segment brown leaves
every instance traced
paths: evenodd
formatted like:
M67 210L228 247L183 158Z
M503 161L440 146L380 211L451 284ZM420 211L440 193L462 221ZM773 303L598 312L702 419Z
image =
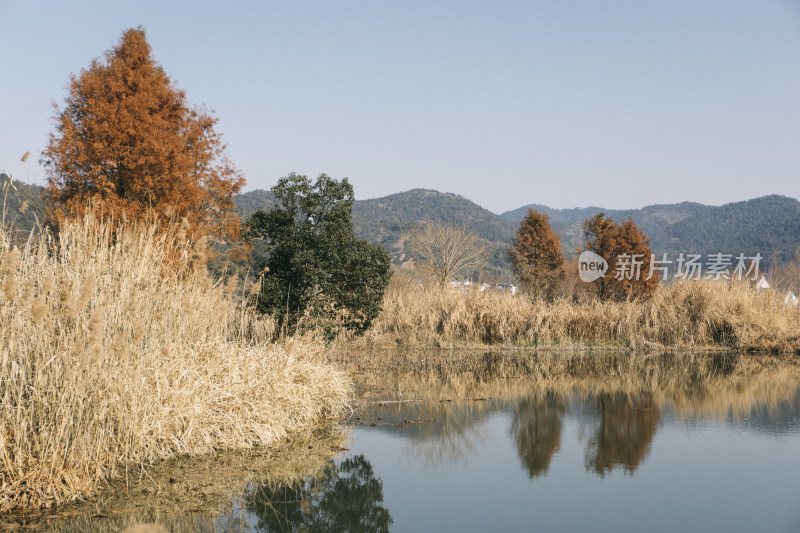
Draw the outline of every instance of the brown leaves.
M93 61L89 69L71 77L69 90L63 110L57 110L56 131L44 152L45 165L48 171L50 202L47 215L52 221L61 222L66 216L83 214L90 206L101 215L139 219L155 215L163 226L170 220L188 219L191 234L213 235L218 240L234 240L238 237L239 220L232 212L234 196L245 183L241 174L226 158L220 134L214 131L217 120L203 109L190 107L182 90L176 88L161 66L153 58L143 28L128 29L114 48L106 53L104 61Z
M559 281L564 278L564 265L565 261L559 237L552 230L547 215L529 209L527 216L522 220L514 243L509 253L514 271L521 286L528 292L536 296L551 298Z
M649 239L630 218L619 225L601 213L584 222L584 234L586 241L586 248L605 258L609 265L609 273L604 277L594 282L588 287L602 300L623 300L641 297L649 297L654 291L660 279L658 272L650 273L652 251L649 247ZM634 271L623 277L613 274L623 255L635 256L642 262Z

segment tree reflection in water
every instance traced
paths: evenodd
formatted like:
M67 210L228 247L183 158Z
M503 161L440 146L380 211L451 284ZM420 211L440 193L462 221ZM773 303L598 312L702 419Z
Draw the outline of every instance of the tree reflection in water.
M320 532L327 531L372 532L388 532L392 520L389 512L383 505L382 481L374 476L372 466L362 454L344 460L337 466L332 460L322 475L293 486L280 486L273 488L266 486L256 486L245 494L246 510L257 517L259 531L297 531Z
M649 453L651 445L660 421L660 411L650 395L635 396L619 393L617 394L601 394L591 399L585 407L587 412L594 411L595 416L599 417L599 423L588 441L585 459L586 471L593 471L601 476L611 472L615 467L622 466L626 472L632 474Z
M590 436L585 453L585 468L602 476L621 466L628 473L632 474L650 452L651 445L660 422L660 412L651 395L632 395L620 393L594 395L582 402L571 404L569 411L575 410L581 420L596 420L589 432ZM542 395L535 395L517 401L514 405L510 433L516 444L519 458L531 478L547 475L553 457L560 448L563 420L567 413L567 402L564 396L552 391Z
M511 429L511 433L517 445L518 454L523 464L528 470L528 474L531 479L547 473L552 457L560 448L562 424L562 419L565 409L563 400L556 393L549 392L542 397L534 396L521 400L515 405Z

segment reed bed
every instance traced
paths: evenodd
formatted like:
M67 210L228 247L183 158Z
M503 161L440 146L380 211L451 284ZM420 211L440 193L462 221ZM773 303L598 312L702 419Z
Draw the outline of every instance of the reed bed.
M344 375L324 362L324 347L315 342L290 339L274 343L274 322L254 315L240 304L242 295L211 281L205 268L207 243L188 239L180 226L158 234L151 225L104 222L89 217L63 225L57 239L45 232L19 244L7 228L0 231L0 511L54 505L92 494L103 481L122 476L171 457L270 444L321 419L339 415L350 391Z
M757 292L747 283L690 281L659 287L651 299L620 302L601 302L591 298L561 299L550 302L504 292L471 290L467 291L454 290L448 287L424 286L408 281L393 283L386 292L382 314L361 342L367 344L443 347L474 344L493 345L560 346L576 347L596 345L642 349L651 348L714 348L777 352L798 352L800 348L800 308L783 304L783 295L773 291Z

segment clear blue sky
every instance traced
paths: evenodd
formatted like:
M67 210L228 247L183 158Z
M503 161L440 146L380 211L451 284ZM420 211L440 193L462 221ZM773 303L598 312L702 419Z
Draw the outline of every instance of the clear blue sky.
M232 159L245 172L249 189L268 188L288 172L350 178L360 199L423 187L458 193L498 213L534 202L560 207L596 205L621 208L687 200L717 204L769 194L800 195L800 2L775 0L472 2L201 2L49 2L0 0L1 37L0 62L0 167L27 181L44 182L37 162L18 163L28 149L38 157L51 130L52 101L63 102L68 77L113 46L125 28L144 25L157 59L193 103L204 103L215 111Z

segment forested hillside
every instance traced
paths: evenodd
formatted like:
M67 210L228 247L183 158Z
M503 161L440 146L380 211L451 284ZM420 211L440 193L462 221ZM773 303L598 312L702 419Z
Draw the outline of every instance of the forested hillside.
M775 195L718 206L710 206L689 202L649 206L634 210L605 210L599 207L559 209L533 204L497 215L458 195L422 189L416 189L380 198L355 201L353 208L353 221L357 237L385 247L398 266L412 258L404 244L404 235L424 221L437 221L464 227L480 236L489 250L489 264L482 274L489 279L510 279L509 261L506 252L519 222L530 207L548 215L554 230L561 238L566 253L569 257L583 243L581 226L584 220L600 212L619 222L629 217L650 237L653 252L675 255L681 252L707 254L713 253L748 254L762 253L767 267L773 257L780 262L793 258L800 247L800 202L793 198ZM36 227L44 216L43 187L14 181L5 196L5 221L22 234ZM236 195L236 213L244 219L259 208L269 209L275 202L272 191L256 190ZM0 187L9 181L9 176L0 173Z
M38 186L24 183L14 180L4 173L0 173L0 213L4 223L20 233L28 233L42 221L44 211L43 188Z
M654 205L635 210L607 210L597 207L569 209L556 209L534 204L503 213L502 217L508 220L521 219L529 208L548 214L555 232L561 236L566 254L572 254L582 243L582 221L601 212L619 223L629 217L651 238L651 247L654 252L676 255L682 252L705 254L720 253L737 255L743 253L750 256L760 252L765 260L764 266L769 266L773 255L780 262L792 259L800 245L800 201L776 194L746 201L731 203L720 206L710 206L689 202L674 204Z
M699 212L651 234L653 249L674 254L682 252L738 254L743 253L750 256L761 252L768 266L774 255L779 263L793 258L800 245L800 201L777 194L741 202L731 203Z
M775 195L718 206L711 206L690 202L647 206L641 209L621 210L608 210L598 207L559 209L533 204L497 215L458 195L428 190L416 189L375 199L356 201L353 208L353 219L358 237L387 247L397 265L409 259L409 255L403 244L403 236L422 221L435 220L466 227L483 238L491 251L490 268L486 271L487 277L508 278L509 264L506 252L520 219L532 208L548 215L554 230L561 238L566 254L570 257L583 243L582 222L602 211L618 223L630 217L651 239L651 246L655 253L698 253L763 254L767 267L773 255L780 261L791 259L800 245L800 203L796 199ZM272 194L264 191L254 191L238 196L237 203L241 215L245 216L261 204L272 205Z
M534 203L499 215L509 221L518 221L522 219L530 208L548 215L551 224L555 232L561 237L565 252L570 255L583 244L582 225L583 221L600 213L604 213L610 218L618 222L631 218L647 236L652 236L662 231L667 227L689 217L715 209L714 207L692 202L684 202L676 204L652 205L639 209L617 210L594 207L563 209L555 209Z
M423 189L416 189L375 199L356 201L353 208L354 219L358 220L358 231L371 240L378 240L395 231L393 226L417 223L421 221L439 221L465 228L492 242L510 242L517 227L517 221L506 220L469 200L459 195Z
M235 211L243 220L259 209L267 210L275 204L275 199L274 194L270 191L260 189L240 194L235 197L235 202L236 206Z

